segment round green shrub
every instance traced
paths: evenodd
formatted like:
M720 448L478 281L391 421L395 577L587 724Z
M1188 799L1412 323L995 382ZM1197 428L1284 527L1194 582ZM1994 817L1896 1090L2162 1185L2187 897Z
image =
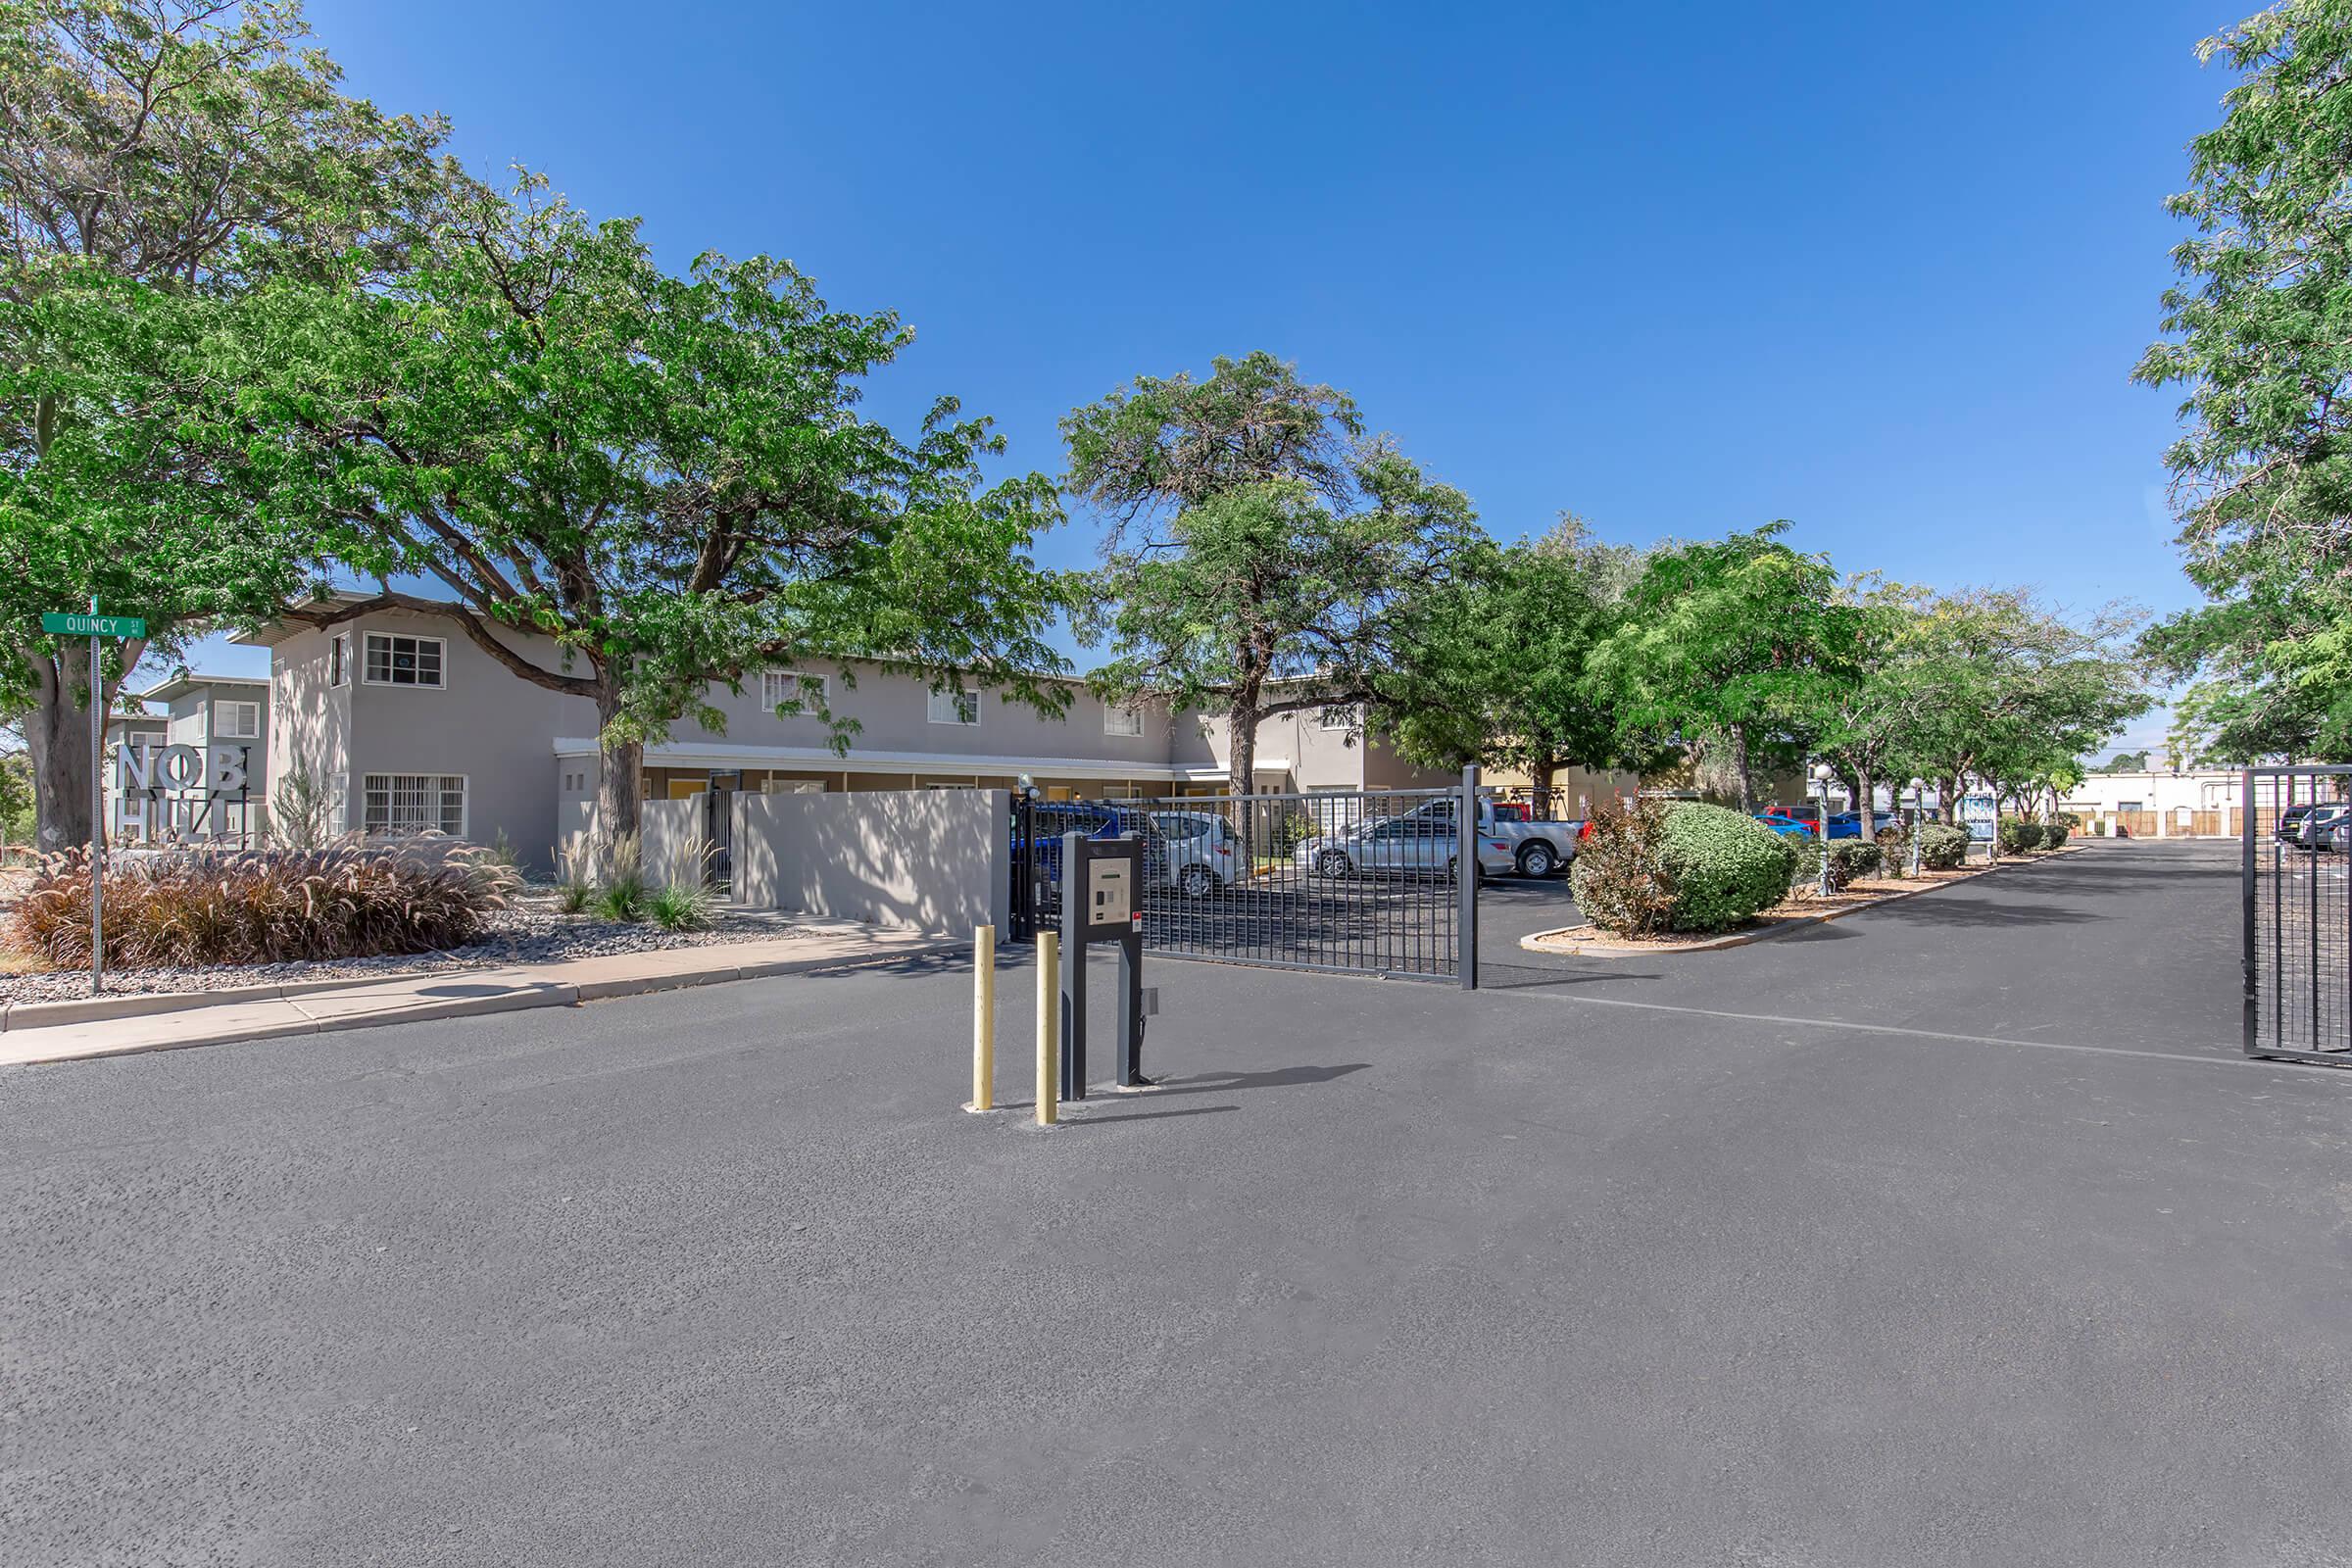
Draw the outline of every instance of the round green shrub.
M1854 880L1876 875L1883 865L1883 853L1879 843L1851 840L1832 842L1830 852L1834 866L1841 866L1844 872L1839 878L1840 887Z
M2043 824L2042 833L2042 849L2053 850L2063 847L2070 835L2070 826L2064 820Z
M1946 870L1959 868L1964 864L1970 841L1968 833L1959 827L1944 823L1926 823L1920 827L1920 856L1923 869Z
M1786 897L1796 854L1786 838L1740 812L1696 802L1679 802L1663 813L1657 860L1673 886L1672 930L1712 931L1739 924Z
M2042 830L2038 823L2010 817L1999 820L1997 831L1999 848L2003 854L2024 854L2039 848L2042 841Z
M1785 898L1796 855L1791 843L1740 812L1695 802L1642 802L1630 810L1604 808L1593 813L1594 833L1582 843L1570 876L1579 911L1600 928L1632 936L1666 931L1716 931L1739 923Z

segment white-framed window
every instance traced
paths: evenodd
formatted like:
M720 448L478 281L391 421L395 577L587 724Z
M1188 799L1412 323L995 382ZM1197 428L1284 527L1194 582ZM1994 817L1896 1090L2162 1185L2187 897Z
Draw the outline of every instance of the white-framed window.
M440 689L444 686L446 640L441 638L377 632L366 633L363 680L368 684L406 686Z
M825 793L825 785L822 781L777 777L772 775L763 780L761 793L771 795L819 794Z
M328 658L328 686L341 687L348 683L350 676L349 652L349 634L338 631L331 636Z
M980 723L980 698L977 692L958 689L930 691L928 698L928 717L930 723L974 726Z
M771 668L761 671L761 693L763 706L772 713L786 703L797 704L797 710L779 716L790 717L814 715L820 709L829 709L829 683L826 676L792 670Z
M1351 731L1357 726L1355 712L1352 707L1326 707L1321 710L1318 716L1319 728L1325 731Z
M466 778L462 774L364 774L364 832L376 833L437 831L453 837L465 837L466 822Z
M1122 707L1106 704L1103 710L1103 732L1106 736L1139 737L1143 734L1143 715L1140 707Z
M223 739L259 739L261 705L258 701L223 701L216 704L217 737Z

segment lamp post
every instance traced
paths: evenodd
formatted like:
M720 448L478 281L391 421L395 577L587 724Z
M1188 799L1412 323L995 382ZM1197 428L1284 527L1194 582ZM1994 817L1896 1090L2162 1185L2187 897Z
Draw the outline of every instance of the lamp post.
M1811 776L1819 803L1818 823L1820 838L1821 864L1818 892L1826 899L1834 893L1830 853L1831 845L1828 815L1829 787L1835 773L1829 763L1815 763Z
M1910 863L1910 876L1915 879L1920 875L1921 867L1920 839L1921 818L1924 811L1924 797L1926 786L1924 779L1915 776L1909 783L1906 798L1911 813L1909 856Z

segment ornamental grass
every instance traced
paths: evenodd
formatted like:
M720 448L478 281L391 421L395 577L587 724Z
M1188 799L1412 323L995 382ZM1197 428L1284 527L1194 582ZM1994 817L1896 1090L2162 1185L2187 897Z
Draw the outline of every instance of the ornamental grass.
M425 953L459 946L478 938L489 916L508 906L520 881L514 870L476 848L440 842L411 846L342 846L304 851L141 852L110 858L104 879L104 951L108 965L124 968L252 964ZM90 867L86 850L44 860L29 891L0 930L8 948L56 968L86 967L90 958Z

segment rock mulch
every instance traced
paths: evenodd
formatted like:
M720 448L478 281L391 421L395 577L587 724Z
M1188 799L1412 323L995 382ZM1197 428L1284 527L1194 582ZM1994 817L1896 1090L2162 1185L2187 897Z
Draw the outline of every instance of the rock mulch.
M108 993L142 994L206 991L318 980L379 978L752 941L789 939L807 930L791 918L768 912L721 909L707 930L670 932L651 923L625 923L559 913L548 897L527 897L515 906L494 915L480 940L447 952L308 962L109 970ZM80 970L0 973L0 1002L30 1003L77 999L88 995L88 974Z

